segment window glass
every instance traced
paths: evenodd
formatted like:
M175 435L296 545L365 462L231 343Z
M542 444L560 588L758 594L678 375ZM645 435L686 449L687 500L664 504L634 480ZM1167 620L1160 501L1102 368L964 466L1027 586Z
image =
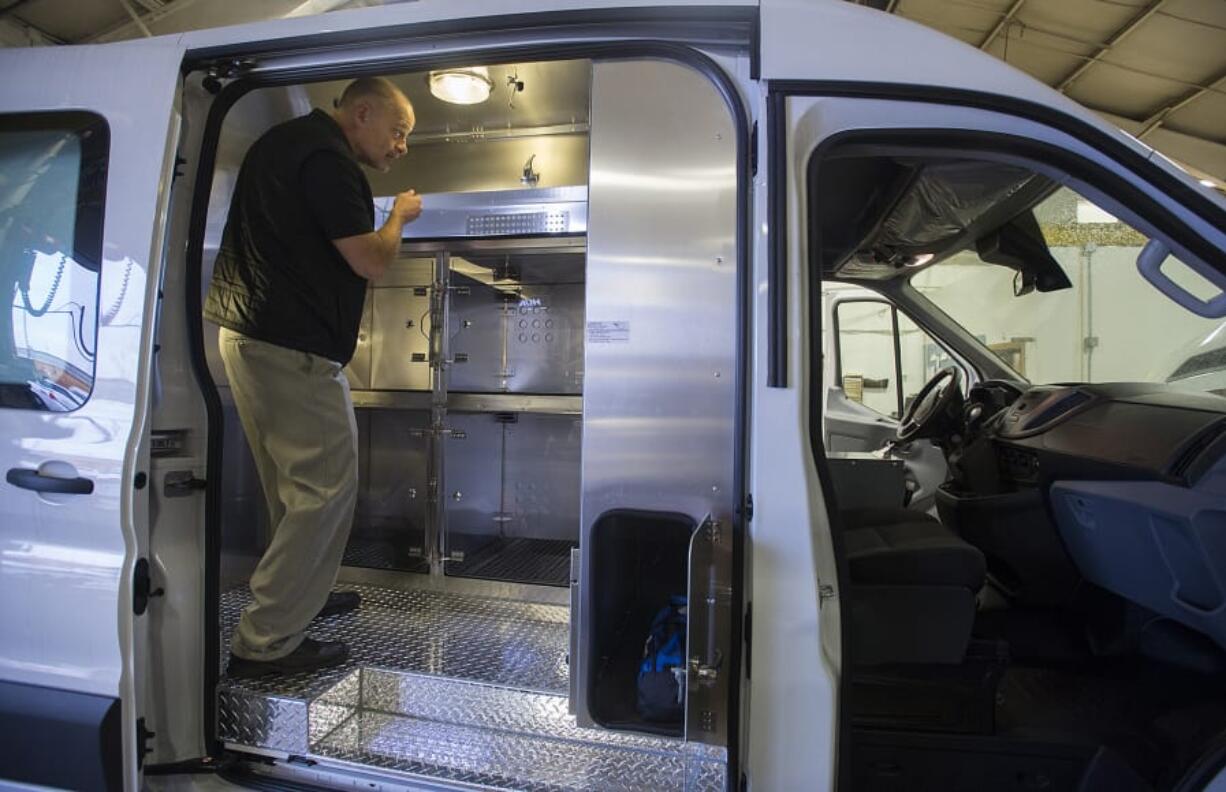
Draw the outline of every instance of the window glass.
M859 402L881 414L897 418L899 406L893 310L886 302L857 300L838 303L836 309L838 333L841 386L849 399Z
M89 398L94 382L103 200L105 195L107 127L97 116L81 113L53 113L17 116L0 116L0 282L9 299L8 316L0 316L0 406L62 411L77 409Z
M917 273L910 283L981 340L1009 366L1032 382L1165 382L1191 390L1218 391L1226 388L1226 332L1222 332L1222 320L1206 319L1191 313L1159 292L1139 275L1136 262L1147 237L1070 189L1062 186L1033 209L1049 251L1072 284L1072 288L1015 295L1014 271L983 262L972 247ZM1173 278L1186 267L1172 257L1163 267Z
M922 387L939 371L950 366L962 367L939 345L904 313L898 311L897 316L899 336L901 379L904 411ZM962 389L967 389L966 375L963 371Z

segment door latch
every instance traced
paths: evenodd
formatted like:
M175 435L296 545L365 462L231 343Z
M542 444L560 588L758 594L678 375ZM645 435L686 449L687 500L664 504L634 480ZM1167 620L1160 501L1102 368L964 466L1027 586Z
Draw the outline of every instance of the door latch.
M722 653L717 648L710 664L706 664L696 657L689 658L689 671L694 681L698 685L706 687L712 686L718 681L723 657Z
M164 478L164 495L169 498L173 498L189 496L194 492L204 490L207 486L207 481L195 477L192 471L188 470L168 471Z

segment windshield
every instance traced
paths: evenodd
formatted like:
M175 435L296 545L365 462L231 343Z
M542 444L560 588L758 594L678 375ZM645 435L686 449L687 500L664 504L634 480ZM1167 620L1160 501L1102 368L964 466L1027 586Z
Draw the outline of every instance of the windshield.
M1226 392L1226 331L1222 331L1222 320L1200 318L1164 296L1139 275L1135 261L1148 238L1068 188L1060 188L1034 207L1034 215L1051 254L1072 284L1070 288L1015 296L1015 271L982 261L973 249L965 250L924 269L912 277L910 284L975 336L1018 374L1034 383L1081 382L1163 382L1186 390ZM1172 257L1163 271L1198 295L1217 292Z

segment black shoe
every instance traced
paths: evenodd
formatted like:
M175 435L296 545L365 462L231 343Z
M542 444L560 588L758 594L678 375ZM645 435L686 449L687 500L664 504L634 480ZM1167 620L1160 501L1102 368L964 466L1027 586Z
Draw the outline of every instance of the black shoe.
M252 678L275 673L288 674L331 667L344 663L349 658L349 650L346 644L340 641L318 641L306 637L301 644L291 653L283 657L267 661L258 661L241 658L231 654L226 673L228 677L236 679Z
M315 618L324 618L349 612L358 608L361 603L361 595L355 591L331 592L325 604Z

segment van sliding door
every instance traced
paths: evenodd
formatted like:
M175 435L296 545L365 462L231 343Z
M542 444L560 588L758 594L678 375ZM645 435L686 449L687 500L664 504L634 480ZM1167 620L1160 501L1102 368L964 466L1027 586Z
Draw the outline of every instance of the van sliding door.
M182 53L173 38L114 46L0 50L0 73L7 75L0 96L0 280L8 306L0 323L0 457L0 637L0 778L22 783L74 789L138 789L145 728L138 686L146 671L144 654L150 574L147 560L147 455L140 440L148 416L150 363L153 353L150 318L156 301L161 249L160 228L178 124L173 108Z

